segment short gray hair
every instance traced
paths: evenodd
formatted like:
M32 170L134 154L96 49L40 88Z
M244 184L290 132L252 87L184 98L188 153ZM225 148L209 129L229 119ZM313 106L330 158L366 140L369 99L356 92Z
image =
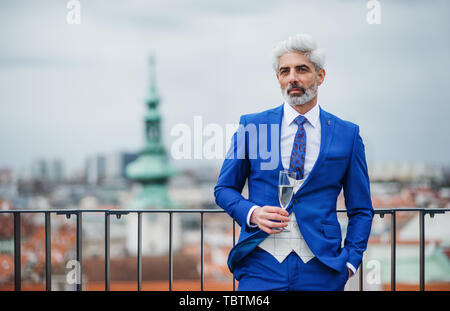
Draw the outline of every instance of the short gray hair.
M314 64L316 72L325 67L324 66L325 60L325 51L323 48L319 48L317 43L310 34L296 34L283 41L279 43L273 48L272 53L272 65L275 72L278 73L279 59L282 55L288 52L297 52L302 54L306 56L310 62Z

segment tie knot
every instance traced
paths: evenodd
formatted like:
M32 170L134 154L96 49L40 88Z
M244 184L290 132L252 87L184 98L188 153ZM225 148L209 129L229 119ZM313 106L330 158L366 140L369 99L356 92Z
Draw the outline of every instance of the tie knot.
M298 116L294 119L294 122L299 126L304 124L307 120L304 116L300 115Z

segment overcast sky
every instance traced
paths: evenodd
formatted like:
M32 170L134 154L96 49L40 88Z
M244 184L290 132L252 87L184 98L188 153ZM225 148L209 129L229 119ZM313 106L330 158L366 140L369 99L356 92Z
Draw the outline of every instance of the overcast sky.
M418 161L448 163L450 147L450 105L449 86L450 76L449 1L410 1L381 0L381 25L369 25L366 20L367 0L287 1L174 0L145 1L81 0L81 25L70 25L66 23L67 0L44 1L2 0L0 7L0 167L22 168L38 157L63 159L69 169L81 167L86 156L122 150L134 151L143 146L143 117L149 81L148 62L150 51L156 52L158 89L162 99L160 110L163 116L164 141L168 148L175 138L170 136L170 129L179 122L192 126L194 116L203 116L203 124L216 123L221 125L238 122L240 114L262 111L280 105L282 98L271 65L271 49L278 42L295 33L310 33L326 51L326 80L319 90L319 104L326 110L342 118L359 124L369 161Z

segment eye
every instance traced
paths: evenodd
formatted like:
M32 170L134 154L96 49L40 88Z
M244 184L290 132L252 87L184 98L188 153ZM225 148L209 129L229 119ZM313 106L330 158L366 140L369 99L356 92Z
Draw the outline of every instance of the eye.
M279 72L280 75L286 75L289 71L286 69L281 69Z

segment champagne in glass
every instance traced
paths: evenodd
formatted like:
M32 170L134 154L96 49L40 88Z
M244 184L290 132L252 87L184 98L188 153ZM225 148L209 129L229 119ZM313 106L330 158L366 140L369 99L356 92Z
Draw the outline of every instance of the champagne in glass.
M286 209L291 200L293 195L294 187L293 185L279 185L279 198L280 204L282 208Z
M289 204L291 200L293 195L296 178L296 173L291 171L283 170L284 171L280 171L279 178L279 201L282 208L286 209ZM278 230L281 232L289 232L289 230L285 228L282 228Z

